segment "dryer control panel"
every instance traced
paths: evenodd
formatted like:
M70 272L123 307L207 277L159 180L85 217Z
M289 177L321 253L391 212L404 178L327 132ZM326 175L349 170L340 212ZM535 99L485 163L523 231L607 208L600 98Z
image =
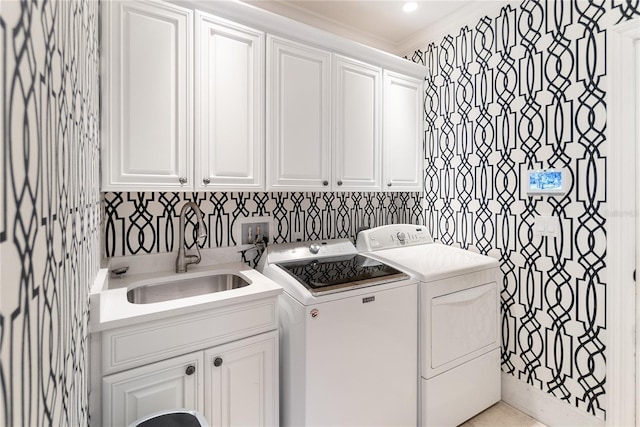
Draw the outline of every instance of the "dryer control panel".
M406 224L394 224L361 231L357 236L356 247L361 252L367 252L405 246L409 246L433 243L433 239L425 226Z

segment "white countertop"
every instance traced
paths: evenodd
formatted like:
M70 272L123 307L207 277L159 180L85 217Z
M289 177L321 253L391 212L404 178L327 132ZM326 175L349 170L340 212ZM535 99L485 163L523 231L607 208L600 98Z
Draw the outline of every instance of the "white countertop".
M109 279L106 269L100 271L90 293L90 309L91 315L89 325L90 332L97 332L105 330L159 319L229 306L263 298L276 296L282 292L282 288L273 281L255 270L240 262L231 262L217 265L189 266L188 273L176 273L172 271L150 272L128 275L120 279ZM188 279L206 272L214 272L218 274L235 273L248 281L250 285L235 289L161 302L144 304L134 304L127 301L127 287L140 282L163 278L173 278L178 277Z

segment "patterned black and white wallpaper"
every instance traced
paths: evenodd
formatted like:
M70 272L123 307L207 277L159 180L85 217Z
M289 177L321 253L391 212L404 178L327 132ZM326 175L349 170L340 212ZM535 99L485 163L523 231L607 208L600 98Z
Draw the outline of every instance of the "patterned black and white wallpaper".
M486 16L409 55L414 61L427 65L425 100L426 139L425 182L425 222L437 240L499 257L503 274L502 305L502 370L536 388L600 418L605 418L605 388L606 216L606 76L605 45L607 28L640 14L640 4L637 0L551 1L525 0L516 7L506 6L495 16ZM572 184L566 196L546 197L527 197L523 184L527 169L567 168ZM559 238L536 236L533 228L535 215L553 215L560 218L561 231Z
M374 193L370 192L328 193L314 192L270 193L266 192L180 193L169 192L155 193L120 193L104 193L104 244L106 257L178 251L176 246L180 210L186 201L195 201L204 214L208 237L202 246L206 248L233 246L241 242L239 223L247 218L258 217L270 217L273 225L269 238L269 243L280 243L294 241L298 238L309 240L336 238L353 238L360 227L402 222L419 224L424 222L420 193ZM187 234L194 234L195 218L189 210L187 217L188 225Z
M2 1L0 5L0 131L2 139L2 155L0 163L0 426L88 426L88 290L98 270L101 252L100 240L99 145L99 91L98 2L85 0L45 1Z

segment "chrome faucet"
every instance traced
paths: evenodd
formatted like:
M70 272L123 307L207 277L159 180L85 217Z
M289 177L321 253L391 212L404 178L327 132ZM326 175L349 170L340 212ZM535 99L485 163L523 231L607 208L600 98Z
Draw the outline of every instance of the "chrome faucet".
M176 259L176 272L178 273L187 272L187 264L198 264L201 260L201 256L199 246L206 238L206 229L202 217L202 213L197 204L193 202L188 202L183 205L180 213L179 228L179 244L178 255ZM195 241L196 255L186 255L185 228L185 222L186 210L190 207L194 212L198 222L198 234Z

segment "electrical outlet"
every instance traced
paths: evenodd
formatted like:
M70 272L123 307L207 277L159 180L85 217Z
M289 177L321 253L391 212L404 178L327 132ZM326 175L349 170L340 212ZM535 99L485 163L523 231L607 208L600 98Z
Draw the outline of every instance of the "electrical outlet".
M534 218L534 234L537 235L542 236L559 237L560 233L560 225L559 218L555 216L543 216L536 215Z
M241 244L254 244L259 242L268 243L269 241L269 222L254 222L252 223L246 223L242 224L241 231L242 235Z

